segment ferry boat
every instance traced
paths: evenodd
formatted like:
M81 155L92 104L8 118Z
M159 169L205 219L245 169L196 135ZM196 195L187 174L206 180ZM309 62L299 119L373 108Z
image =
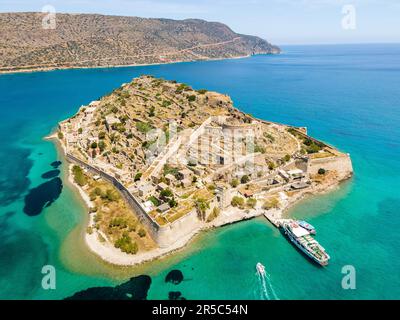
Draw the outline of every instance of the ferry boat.
M313 238L310 236L310 232L303 228L296 222L289 222L283 224L283 229L286 235L291 241L295 245L305 254L310 258L317 263L322 266L327 266L330 258L323 247Z
M310 224L305 221L298 221L296 222L300 225L299 226L307 230L310 234L315 235L316 233L316 231L314 227Z
M262 265L259 261L256 265L256 269L259 274L261 275L265 275L266 273L264 265Z

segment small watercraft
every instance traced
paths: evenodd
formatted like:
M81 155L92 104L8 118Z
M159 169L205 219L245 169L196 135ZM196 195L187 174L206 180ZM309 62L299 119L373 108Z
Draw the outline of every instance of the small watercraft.
M314 227L310 224L305 221L297 221L298 225L303 228L305 229L311 234L315 235L316 233L316 231Z
M256 269L259 274L261 275L265 275L266 273L264 265L262 265L259 261L256 265Z
M316 262L322 266L328 265L330 257L325 251L325 250L316 240L311 237L309 232L305 228L301 227L298 223L294 222L284 223L283 228L285 234L295 246L297 246L303 253Z

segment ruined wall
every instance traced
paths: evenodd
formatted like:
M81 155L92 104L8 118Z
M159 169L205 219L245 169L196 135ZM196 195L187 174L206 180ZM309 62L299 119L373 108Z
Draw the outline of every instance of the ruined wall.
M66 155L67 160L81 166L94 174L98 174L107 181L113 184L135 212L142 224L144 224L153 239L161 248L169 246L181 238L186 236L191 233L197 228L199 228L199 222L196 210L193 211L170 224L165 226L161 226L148 215L138 201L117 179L106 173L82 161L71 154Z
M157 244L161 247L167 247L172 244L194 233L200 229L200 222L198 218L196 209L193 209L191 212L170 224L161 227L158 231L157 240L158 238Z
M326 158L314 159L309 160L308 165L308 173L312 175L317 174L319 169L322 168L326 170L331 171L335 170L338 174L340 179L344 179L350 177L353 173L353 169L351 160L349 154L341 154L341 155L333 157Z

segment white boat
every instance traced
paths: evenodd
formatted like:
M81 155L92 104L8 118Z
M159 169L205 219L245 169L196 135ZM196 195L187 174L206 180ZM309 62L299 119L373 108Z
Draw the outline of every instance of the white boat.
M299 226L305 229L310 232L310 234L316 235L314 234L316 234L316 230L315 230L314 226L313 226L305 221L304 221L301 220L296 222L300 225Z
M256 265L256 269L257 271L260 275L264 275L264 277L266 273L264 265L262 265L259 261Z
M330 258L323 247L313 238L311 237L309 232L305 229L301 227L298 223L294 222L284 223L283 228L287 237L291 240L291 242L295 245L305 254L314 261L323 266L327 265Z

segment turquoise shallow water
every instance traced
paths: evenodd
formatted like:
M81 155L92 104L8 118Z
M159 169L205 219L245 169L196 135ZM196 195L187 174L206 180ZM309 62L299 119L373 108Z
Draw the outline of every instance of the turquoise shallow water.
M267 287L270 299L274 293L281 299L389 299L400 298L400 216L400 197L398 189L400 174L400 45L344 45L340 46L290 46L279 56L257 56L246 59L128 68L73 70L0 76L0 219L0 298L17 298L60 299L90 287L118 285L130 276L149 274L152 280L147 298L167 299L171 292L180 292L184 298L259 299L267 297L261 291L261 284L255 273L255 264L260 260L271 274ZM205 233L187 250L175 256L140 269L127 270L117 279L91 260L88 271L65 262L60 248L66 237L84 218L84 208L66 182L61 168L62 190L56 178L46 179L43 174L54 169L50 164L59 158L53 143L41 140L61 120L75 113L79 106L90 102L140 74L151 74L188 83L197 88L205 88L229 94L239 108L261 118L308 127L310 134L351 153L356 177L342 185L340 189L323 196L306 199L289 213L307 220L317 227L319 240L332 256L331 264L326 268L318 268L297 251L280 233L261 218ZM57 290L41 290L41 267L50 263L57 268ZM341 289L341 267L353 264L357 273L357 290ZM181 270L185 280L177 285L164 282L166 274L173 269ZM48 207L40 210L45 201L52 201Z

